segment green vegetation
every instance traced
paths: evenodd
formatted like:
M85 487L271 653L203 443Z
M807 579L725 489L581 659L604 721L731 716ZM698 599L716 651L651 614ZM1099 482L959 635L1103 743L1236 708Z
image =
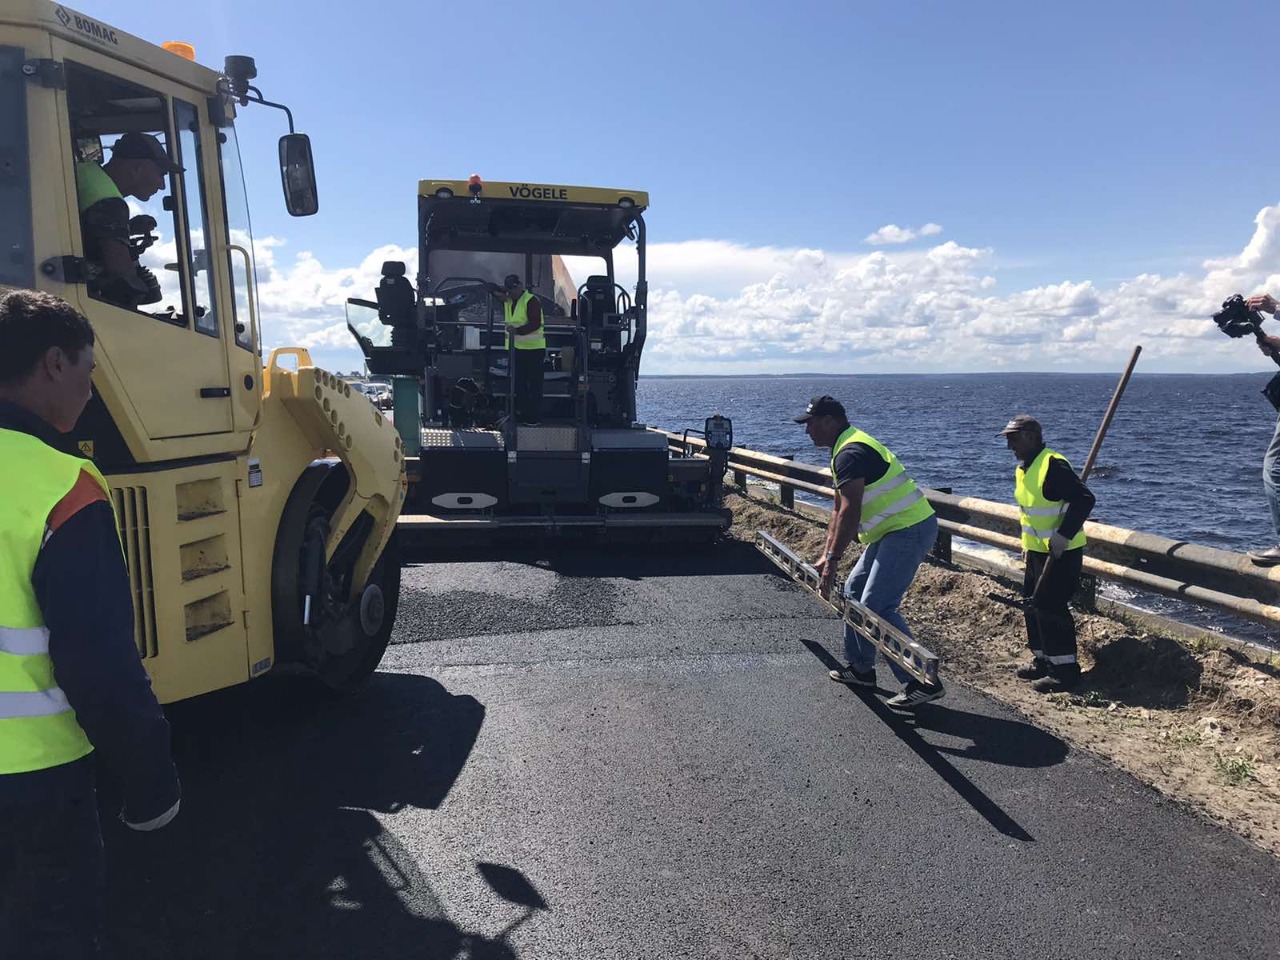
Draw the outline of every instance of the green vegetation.
M1255 769L1252 761L1248 758L1241 755L1236 755L1225 757L1219 754L1216 758L1217 772L1220 780L1228 786L1239 786L1253 777Z

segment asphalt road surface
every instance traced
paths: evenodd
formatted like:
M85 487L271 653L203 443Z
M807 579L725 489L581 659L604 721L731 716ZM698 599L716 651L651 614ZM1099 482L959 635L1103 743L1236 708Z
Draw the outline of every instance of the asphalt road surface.
M958 683L944 700L905 717L826 679L828 650L838 651L837 623L815 599L782 578L749 547L733 543L671 559L617 550L538 562L480 561L407 567L397 631L381 671L361 693L337 703L318 698L297 678L273 678L171 708L185 798L179 820L156 835L133 835L108 824L109 931L119 958L153 958L703 958L1275 958L1280 950L1280 863Z

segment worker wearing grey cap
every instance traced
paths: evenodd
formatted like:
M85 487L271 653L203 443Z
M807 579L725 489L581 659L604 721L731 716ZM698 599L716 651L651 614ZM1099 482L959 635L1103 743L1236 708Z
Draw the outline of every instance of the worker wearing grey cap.
M146 214L131 218L125 196L146 201L164 188L166 175L182 171L155 136L129 131L118 138L112 148L111 159L103 165L90 161L78 162L75 169L85 257L95 269L89 289L96 298L127 307L158 302L163 296L153 273L138 264L130 243L131 234L148 232L156 227L156 221Z
M829 396L813 397L804 412L795 417L817 447L831 448L831 471L835 497L823 555L813 564L820 577L820 592L825 598L830 592L842 554L855 538L865 546L844 586L845 597L858 602L909 637L911 632L899 610L900 602L937 536L937 519L932 506L892 452L863 431L850 425L843 404ZM846 623L843 631L846 667L828 672L832 680L856 687L876 690L876 647ZM894 662L890 667L904 688L886 702L891 707L910 710L946 695L942 683L925 684L916 680Z
M1082 528L1096 501L1094 496L1062 455L1045 446L1041 424L1028 414L1018 414L996 435L1006 437L1008 447L1020 461L1016 471L1015 496L1020 509L1021 541L1025 558L1024 597L1036 596L1035 602L1027 606L1024 614L1032 662L1016 670L1018 678L1033 681L1033 689L1044 694L1074 689L1080 678L1075 627L1068 604L1079 585L1086 540ZM1050 568L1040 584L1047 563Z

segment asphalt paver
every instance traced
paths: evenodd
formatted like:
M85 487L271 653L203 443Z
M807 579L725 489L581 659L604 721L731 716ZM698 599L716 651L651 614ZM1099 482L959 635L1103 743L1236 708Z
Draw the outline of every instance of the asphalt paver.
M370 684L345 699L321 698L303 678L280 676L171 707L170 713L185 794L180 818L162 832L139 836L107 823L109 933L121 958L246 958L935 958L1274 958L1280 951L1280 862L958 682L945 699L903 716L882 702L897 685L882 665L880 694L855 692L826 678L841 642L835 616L743 544L675 554L603 549L407 566L394 642Z

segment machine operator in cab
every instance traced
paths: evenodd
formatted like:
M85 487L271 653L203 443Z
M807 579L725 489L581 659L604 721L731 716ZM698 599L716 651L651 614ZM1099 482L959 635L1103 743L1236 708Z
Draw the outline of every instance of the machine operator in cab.
M148 232L156 226L154 218L143 215L131 219L125 197L130 196L145 202L165 187L165 176L180 171L158 139L148 134L130 132L119 137L112 148L111 158L104 166L90 160L76 163L78 202L86 258L96 267L98 274L90 283L90 290L96 298L129 308L159 301L162 297L159 284L151 272L137 263L138 251L130 241L131 234Z
M507 274L502 287L494 292L503 301L506 338L504 347L509 348L514 338L514 357L510 380L515 399L515 414L518 422L524 425L536 425L540 421L543 396L543 370L546 348L542 306L537 296L526 288L522 278L516 274Z

